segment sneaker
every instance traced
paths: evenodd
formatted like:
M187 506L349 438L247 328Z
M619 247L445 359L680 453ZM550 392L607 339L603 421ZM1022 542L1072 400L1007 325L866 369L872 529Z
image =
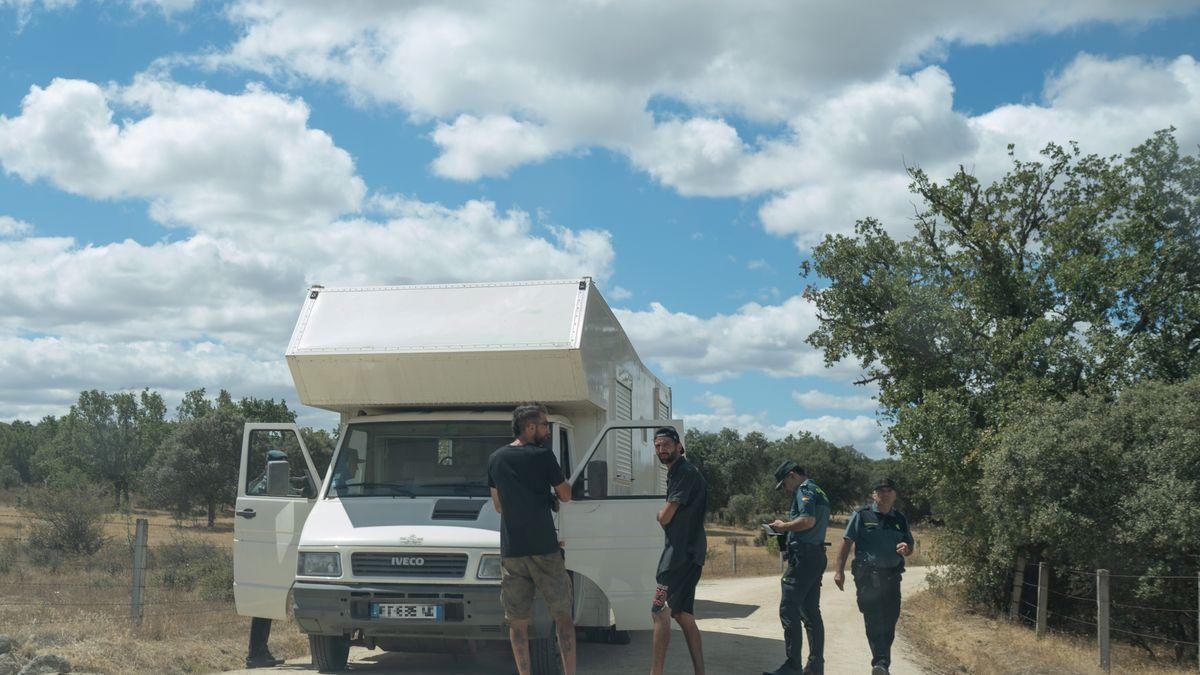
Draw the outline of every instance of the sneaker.
M889 675L889 671L887 667L881 664L879 664L872 667L871 675Z
M273 667L284 663L283 659L279 659L268 653L251 657L247 657L245 664L247 669L251 669Z

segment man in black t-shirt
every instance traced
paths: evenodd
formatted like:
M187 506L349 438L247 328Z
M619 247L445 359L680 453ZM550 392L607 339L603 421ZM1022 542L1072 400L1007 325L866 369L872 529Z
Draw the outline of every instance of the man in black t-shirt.
M666 502L657 517L665 532L665 547L661 555L656 576L658 584L651 608L653 623L652 675L662 675L670 637L670 625L664 607L670 607L670 617L676 620L684 634L696 675L702 675L705 671L700 635L694 616L695 588L700 578L707 551L707 543L704 528L707 494L706 484L698 469L685 458L677 430L672 427L662 427L655 432L654 444L656 453L661 463L668 466Z
M565 675L575 675L575 630L572 617L572 590L551 513L555 500L570 501L571 490L552 452L545 444L550 437L547 409L539 404L526 404L514 409L513 417L514 442L495 450L489 458L488 474L493 504L501 517L501 599L509 626L509 634L516 664L521 675L531 675L528 630L535 589L542 595L555 621Z

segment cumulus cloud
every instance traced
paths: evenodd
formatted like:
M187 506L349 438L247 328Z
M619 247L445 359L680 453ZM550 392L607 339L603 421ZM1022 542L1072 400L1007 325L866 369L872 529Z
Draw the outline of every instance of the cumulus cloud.
M656 364L668 375L690 377L706 382L717 382L748 372L761 372L773 377L811 376L844 377L859 372L852 365L842 364L826 369L821 353L803 341L818 325L815 307L800 296L793 296L776 305L765 305L754 302L744 305L732 314L717 314L706 318L683 312L673 312L659 302L651 303L649 310L616 310L616 314L642 357Z
M488 116L481 119L470 115L460 115L452 124L439 123L432 136L434 141L444 152L434 160L433 169L438 175L459 180L474 180L484 176L505 175L513 167L546 158L558 149L542 127L528 122L521 122L507 116Z
M0 215L0 238L29 234L33 230L32 226L25 222L9 216Z
M415 120L434 122L432 140L442 150L432 167L441 176L462 180L505 175L517 166L575 150L601 146L626 155L635 167L683 195L767 197L758 214L767 230L807 248L827 233L848 231L858 217L878 217L892 230L907 230L913 212L903 165L920 165L941 176L961 163L984 172L1002 170L1008 142L1031 154L1050 140L1081 140L1089 150L1122 151L1172 122L1189 136L1199 103L1190 56L1166 63L1135 58L1108 61L1084 55L1050 77L1041 102L1013 105L971 116L953 110L954 83L936 63L951 44L993 45L1099 22L1138 25L1195 10L1191 2L1168 0L1146 3L1103 1L976 3L935 2L899 5L814 7L802 4L753 8L735 2L630 4L426 3L331 9L328 3L273 0L241 0L228 13L244 32L227 50L203 57L211 65L241 67L273 76L302 78L342 87L354 101L396 105ZM752 137L738 131L740 121L763 123L767 131Z
M815 389L811 389L805 392L794 391L791 398L799 405L809 409L863 410L873 410L877 407L877 403L871 396L857 395L841 395L831 394Z
M231 95L145 76L128 85L107 88L84 80L55 79L46 87L33 86L21 104L21 114L12 117L0 116L0 162L8 172L30 182L43 179L68 192L98 199L145 199L151 202L151 215L164 224L217 232L249 227L291 228L321 226L338 216L359 210L365 189L349 154L334 144L328 133L307 127L309 108L301 101L251 86L241 94ZM140 119L115 122L113 117L124 112L141 113Z
M805 433L810 433L841 446L850 445L869 456L880 457L885 454L885 442L883 438L883 429L878 421L871 416L859 415L850 418L827 415L810 418L793 419L780 424L770 423L767 412L751 413L737 411L733 401L730 397L708 391L695 400L707 410L680 413L689 428L694 428L704 431L718 431L723 428L732 428L744 434L755 431L762 433L772 440Z
M180 241L143 244L131 240L95 246L69 237L24 237L0 241L0 367L5 376L0 391L0 420L55 408L60 414L84 388L137 389L149 386L170 395L195 386L226 387L236 392L295 398L282 356L305 290L311 284L346 285L527 279L529 269L505 264L513 255L540 261L539 273L547 279L591 275L603 279L610 275L614 252L608 232L553 227L539 232L527 213L519 211L499 212L493 203L472 201L455 208L410 200L392 203L394 214L385 221L354 219L298 232L280 240L249 229L219 236L200 232Z

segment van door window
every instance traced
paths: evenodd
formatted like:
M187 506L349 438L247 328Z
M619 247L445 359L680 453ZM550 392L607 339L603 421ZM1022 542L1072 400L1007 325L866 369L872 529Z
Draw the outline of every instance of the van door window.
M574 499L596 499L665 497L665 483L659 480L660 463L654 451L651 434L633 433L639 429L608 429L598 445L597 451L589 458L578 479L572 486ZM648 432L654 429L647 427Z
M310 498L316 495L316 485L309 472L295 433L288 431L255 429L250 431L248 451L245 494L249 496L272 497Z

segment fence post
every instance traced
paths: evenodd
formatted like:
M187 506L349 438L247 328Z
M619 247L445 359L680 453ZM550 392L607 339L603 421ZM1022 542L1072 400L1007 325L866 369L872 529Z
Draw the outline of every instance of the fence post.
M732 539L731 546L732 544L731 552L732 572L735 576L737 573L737 538Z
M135 627L140 627L143 613L142 600L143 591L145 584L145 570L147 549L148 521L142 517L136 520L136 531L133 552L133 574L131 590L131 621Z
M1015 622L1018 619L1024 582L1025 564L1025 559L1023 555L1018 555L1014 572L1009 614L1011 620Z
M1097 573L1097 629L1100 667L1107 673L1110 669L1110 579L1108 570L1100 569Z
M1049 569L1045 562L1039 562L1038 583L1037 609L1036 622L1036 637L1040 639L1046 634L1048 603Z

